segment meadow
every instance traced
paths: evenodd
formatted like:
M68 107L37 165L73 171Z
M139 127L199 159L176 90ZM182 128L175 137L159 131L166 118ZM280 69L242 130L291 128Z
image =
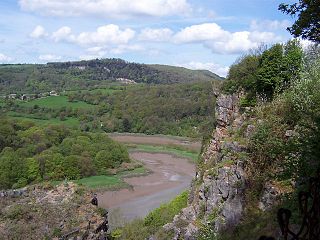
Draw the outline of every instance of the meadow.
M33 100L25 102L21 102L19 105L26 107L32 107L36 105L40 107L50 108L54 109L63 108L61 107L71 108L76 109L74 108L83 109L94 108L94 106L90 104L83 102L84 101L69 102L67 96L48 96L50 97L46 97Z

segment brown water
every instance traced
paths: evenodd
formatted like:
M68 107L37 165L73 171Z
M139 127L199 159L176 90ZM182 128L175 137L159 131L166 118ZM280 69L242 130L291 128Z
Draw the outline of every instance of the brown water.
M112 214L122 215L118 218L123 218L128 221L138 217L144 217L152 210L160 206L161 203L167 202L183 191L188 188L195 173L195 165L191 163L189 159L185 158L177 157L173 155L165 153L163 153L131 152L130 156L135 159L144 163L146 168L152 171L152 173L146 176L127 178L124 180L133 187L132 190L127 189L123 189L116 191L107 191L98 195L99 206L109 209L111 218L110 222L112 226Z
M201 142L192 140L193 139L178 137L170 137L153 135L131 134L109 134L107 135L113 139L113 140L124 143L142 144L153 145L173 145L182 147L188 149L200 151L201 147Z

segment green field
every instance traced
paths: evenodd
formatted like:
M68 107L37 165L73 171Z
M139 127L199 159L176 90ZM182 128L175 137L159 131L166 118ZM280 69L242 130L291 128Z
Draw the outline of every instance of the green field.
M116 176L110 176L102 175L100 176L93 176L85 178L80 179L78 180L74 180L75 183L83 185L89 188L95 189L100 188L119 188L127 186L127 185L120 177Z
M20 105L22 106L29 107L33 107L34 105L38 105L39 107L43 107L57 109L63 107L67 107L83 109L94 108L95 106L80 101L76 102L69 102L67 96L51 96L47 97L33 100L26 102L21 102Z
M144 167L140 167L132 170L127 170L111 176L110 175L92 176L72 181L78 184L80 184L92 189L117 189L126 187L130 186L122 180L126 177L141 176L149 173L148 172Z
M155 153L169 153L177 156L178 157L188 158L192 160L193 162L197 162L199 153L195 151L189 151L181 148L177 148L165 146L158 146L139 144L127 144L127 148L128 147L130 151L139 151Z
M9 112L6 114L12 118L25 121L29 121L33 122L38 125L66 125L72 127L78 127L80 123L78 119L76 118L66 118L66 120L62 121L59 119L58 118L42 119L35 118L35 117L29 114L24 114L13 112Z

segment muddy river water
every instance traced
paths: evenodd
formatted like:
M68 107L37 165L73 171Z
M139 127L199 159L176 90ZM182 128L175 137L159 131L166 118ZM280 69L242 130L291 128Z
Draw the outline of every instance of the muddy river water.
M110 224L113 226L112 219L120 218L124 221L129 221L139 217L144 217L152 210L160 206L160 204L167 202L189 187L195 172L195 165L189 161L190 159L178 157L167 153L130 152L130 157L143 163L146 168L152 171L150 175L127 178L124 179L133 189L123 189L116 191L107 191L99 194L98 196L99 206L108 209L110 213Z

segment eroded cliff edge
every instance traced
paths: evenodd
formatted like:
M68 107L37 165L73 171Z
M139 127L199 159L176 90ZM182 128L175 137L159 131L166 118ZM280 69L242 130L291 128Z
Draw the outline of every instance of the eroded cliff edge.
M248 138L254 130L254 126L247 123L251 115L247 113L250 109L241 109L240 113L239 100L242 94L239 93L231 95L221 94L217 96L216 107L216 116L217 124L211 140L203 151L196 175L192 184L189 199L189 203L188 207L183 209L180 214L175 216L174 221L164 226L167 231L174 231L174 239L196 239L201 226L210 226L206 231L211 231L211 235L214 235L225 229L231 229L239 223L244 209L244 192L246 185L245 160L247 156L247 142L243 136Z

